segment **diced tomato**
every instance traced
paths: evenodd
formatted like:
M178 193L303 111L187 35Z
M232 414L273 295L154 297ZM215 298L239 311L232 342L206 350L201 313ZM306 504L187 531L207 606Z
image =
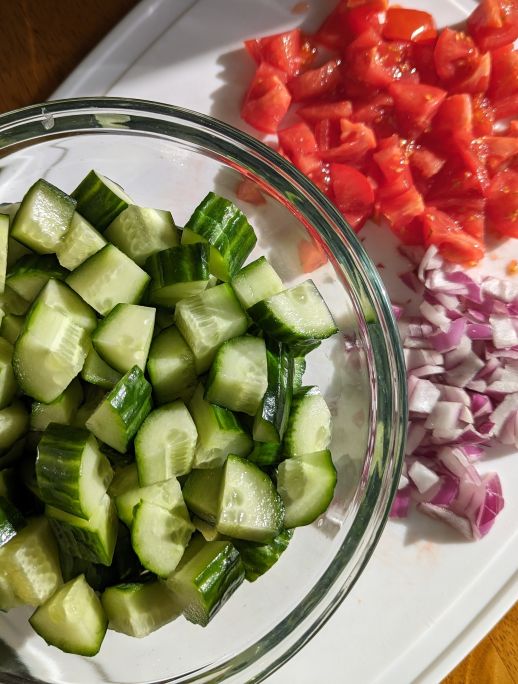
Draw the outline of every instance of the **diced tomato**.
M236 187L236 196L243 201L255 205L260 205L265 203L265 199L258 187L256 182L247 178L245 178L239 182Z
M401 80L417 82L419 78L417 73L411 62L411 47L409 43L401 41L382 41L373 30L362 34L346 50L346 71L347 79L352 79L362 85L363 94L367 94L370 87L381 88L386 87L395 80Z
M492 180L489 190L486 208L488 225L492 230L502 235L518 238L518 171L507 169L496 174Z
M463 231L460 226L451 216L433 207L427 206L423 214L423 233L426 246L436 245L444 258L450 261L470 265L477 263L484 255L484 247L477 239Z
M356 232L360 229L371 215L374 203L374 191L366 176L354 168L345 164L333 163L329 167L334 199L341 213Z
M438 35L433 17L427 12L399 7L395 6L388 9L386 15L386 19L383 29L383 36L387 39L417 42L428 42L434 39Z
M301 264L304 273L309 273L314 271L321 266L327 263L328 259L327 255L319 244L315 242L302 239L298 245L299 260Z
M485 232L485 213L483 208L479 210L475 209L470 209L469 204L462 207L450 207L448 212L459 225L461 229L470 235L482 244L484 244Z
M480 180L475 176L473 172L467 169L463 161L456 158L449 158L439 173L433 177L429 191L426 196L427 202L431 204L435 204L437 199L446 199L450 197L463 198L476 198L481 197L481 191Z
M370 27L380 32L380 25L384 18L383 13L386 8L386 3L379 0L370 0L351 5L348 0L341 0L333 11L327 17L317 30L314 36L315 41L332 50L341 50L355 37Z
M514 120L510 122L506 132L507 136L518 137L518 120Z
M402 131L416 137L430 126L432 120L447 95L446 91L435 87L421 84L414 84L395 82L389 85L388 91L393 99L397 119Z
M486 136L477 140L488 169L492 175L518 161L518 138L502 136Z
M380 197L377 204L377 213L388 221L391 228L400 238L404 233L403 229L415 219L421 215L424 209L424 202L422 196L413 185L402 193L389 197Z
M332 193L329 166L328 164L323 164L318 168L317 168L308 174L308 177L319 189L322 192L327 196L331 198Z
M342 118L350 118L352 111L352 106L350 101L346 100L342 100L334 102L326 102L303 106L297 110L297 115L308 123L315 123L323 119L334 120L338 120Z
M257 70L246 94L241 109L241 116L248 123L263 132L272 133L276 132L278 127L288 110L291 102L291 96L285 84L286 78L285 74L265 63L261 63Z
M442 82L448 85L449 91L470 92L483 92L489 83L490 63L490 56L481 56L472 39L464 33L447 28L440 35L435 45L434 54L434 62L437 73Z
M439 81L435 68L434 59L434 52L436 40L424 43L412 43L411 48L411 63L416 70L419 77L419 81L431 85L436 85Z
M302 35L299 28L289 31L272 35L257 39L245 40L245 47L254 60L259 64L263 61L284 72L290 77L296 75L312 61L315 51L310 47L308 42Z
M500 48L492 52L492 68L490 84L488 91L489 96L496 99L503 98L514 93L518 92L518 52L513 45L509 45Z
M424 147L418 147L412 151L410 157L410 162L412 169L415 169L422 178L429 179L436 175L441 170L445 163L445 159L439 156L431 150Z
M466 169L473 175L473 181L477 183L479 193L484 196L489 186L489 176L485 164L484 154L477 141L468 139L460 131L452 137L452 144L456 153Z
M279 143L284 151L299 170L306 174L310 173L320 167L322 163L319 156L317 143L314 134L306 123L301 122L279 131L278 132Z
M382 174L383 178L383 183L379 190L379 196L392 197L404 193L413 187L413 180L409 165L408 155L397 135L390 136L390 138L380 141L377 151L372 155Z
M361 100L354 103L354 110L351 119L356 122L364 123L372 128L378 138L386 138L397 132L397 127L393 109L394 105L392 97L387 93L380 93L366 100Z
M339 85L341 80L340 69L340 60L334 59L327 62L320 67L308 70L301 74L289 80L288 87L293 97L293 101L298 102L317 98L335 91Z
M376 147L376 139L372 129L361 123L354 123L347 119L340 119L340 145L321 152L321 157L326 161L332 161L348 163L360 163L368 152Z
M331 119L322 119L314 124L313 129L319 151L323 151L339 145L340 132L339 127L339 122Z
M496 119L499 120L508 118L518 116L518 92L513 94L493 101Z
M490 50L513 43L518 37L518 0L482 0L468 18L467 23L468 29L478 46L483 50Z
M434 137L439 144L443 143L447 148L449 145L450 137L457 132L461 131L470 139L473 135L473 110L471 97L467 94L455 94L446 98L438 110L433 122L432 131Z
M388 0L346 0L345 4L350 9L362 6L370 6L379 10L380 11L386 10L388 5Z
M472 96L472 109L473 135L476 137L492 134L495 121L495 111L488 98L482 95Z

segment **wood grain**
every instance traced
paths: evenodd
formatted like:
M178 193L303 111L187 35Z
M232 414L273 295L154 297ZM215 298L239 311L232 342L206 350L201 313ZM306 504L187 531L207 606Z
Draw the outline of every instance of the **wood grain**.
M0 112L46 100L52 92L108 31L136 4L138 0L0 0L0 25L4 27L0 52ZM497 626L461 664L444 680L443 684L518 684L518 603Z

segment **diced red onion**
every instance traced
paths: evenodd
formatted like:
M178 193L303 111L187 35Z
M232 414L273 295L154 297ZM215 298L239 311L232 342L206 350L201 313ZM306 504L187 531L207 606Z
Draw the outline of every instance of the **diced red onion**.
M466 322L464 318L459 318L450 322L447 331L441 331L429 336L430 340L434 348L439 352L448 352L457 348L461 341L465 333L466 327Z
M433 487L437 485L440 481L439 477L435 472L419 461L415 461L410 467L408 471L408 475L415 485L420 493L422 494L429 491Z
M513 321L507 316L500 316L492 315L489 320L493 331L493 344L497 349L508 348L518 345L518 335L513 324Z
M474 353L470 352L468 356L456 366L448 370L445 376L448 383L459 387L465 387L484 366L484 362Z
M428 414L431 412L439 398L440 392L433 383L425 379L417 379L413 390L409 398L409 410L412 412L422 414Z

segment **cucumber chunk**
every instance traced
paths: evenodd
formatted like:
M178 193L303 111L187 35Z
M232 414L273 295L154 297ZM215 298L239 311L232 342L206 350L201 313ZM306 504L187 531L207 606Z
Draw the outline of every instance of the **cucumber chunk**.
M330 452L326 450L311 454L306 454L287 459L279 465L277 473L277 488L285 506L285 518L284 523L287 528L291 528L310 524L326 511L333 497L337 478Z
M17 385L12 366L13 348L11 344L0 337L0 410L9 405L13 400L17 390Z
M24 325L24 317L11 314L6 314L3 318L0 327L0 336L12 345L14 345Z
M245 569L245 576L248 581L252 582L269 570L279 559L288 546L293 534L293 530L289 529L285 529L268 544L258 544L235 539L234 543L241 556L242 561Z
M152 408L151 397L151 387L138 366L134 366L131 370L126 373L95 409L86 422L86 427L100 440L121 453L125 453L128 445L135 435L143 421Z
M242 307L246 310L258 302L282 291L283 287L282 281L265 257L261 256L240 270L231 280L231 285L235 292Z
M25 527L26 523L24 517L21 513L8 499L3 496L0 496L0 548L10 541Z
M122 374L107 364L99 355L91 344L88 346L88 352L81 372L81 376L85 382L107 389L112 389L122 377Z
M200 294L178 302L175 312L175 322L180 332L193 352L198 373L202 373L209 368L220 345L229 339L244 334L248 326L248 320L229 284L223 284L204 291Z
M115 507L108 494L104 494L96 510L90 519L86 520L55 507L47 505L45 511L60 548L65 553L96 563L100 563L107 566L111 565L116 542L118 522Z
M181 609L171 593L162 582L155 581L147 583L129 583L121 584L107 588L101 596L101 601L109 622L109 628L133 637L141 638L149 634L178 617L181 613Z
M151 255L179 244L178 232L170 212L149 208L140 207L135 205L128 205L110 224L104 234L107 239L140 266L144 266L145 262Z
M40 254L54 253L60 242L68 230L74 213L76 201L42 178L34 183L25 195L15 216L11 230L11 236L32 250Z
M135 455L141 486L149 485L174 476L180 476L188 473L191 469L194 457L198 433L194 422L184 403L179 400L151 412L144 421L135 438Z
M14 592L8 577L0 572L0 611L7 612L18 606L23 605L22 601Z
M253 428L253 437L256 442L276 444L280 443L285 432L291 407L293 379L293 360L290 350L285 344L272 340L268 340L266 351L268 385L259 409L255 417ZM270 451L270 448L264 447L261 451Z
M190 511L209 523L215 525L218 513L220 491L223 474L223 467L219 468L192 470L185 483L182 491L185 502Z
M66 388L82 368L87 352L87 338L84 330L68 317L59 311L51 308L42 301L37 301L26 318L23 330L16 342L13 355L13 368L18 383L24 392L38 401L48 403L54 401Z
M30 307L30 303L22 298L7 285L6 284L3 294L0 295L0 307L2 312L6 314L12 314L21 316L25 315Z
M302 387L303 383L303 376L305 372L306 368L306 360L304 356L298 356L293 358L293 390L294 392L298 390Z
M50 423L55 423L63 425L70 425L74 419L78 409L83 400L83 392L80 382L75 378L59 397L49 404L45 404L38 402L33 402L31 407L30 428L34 431L42 431L46 429Z
M64 280L67 273L59 264L55 256L50 254L39 255L29 254L21 257L10 269L7 275L6 284L14 291L24 299L29 302L33 302L47 282L51 279L60 280Z
M106 632L108 621L98 597L86 581L84 575L80 575L64 585L42 605L34 612L29 621L34 630L50 645L55 646L64 652L86 656L95 656L99 651Z
M175 511L169 511L162 507L146 501L140 501L135 507L133 515L133 523L131 529L132 545L143 566L158 576L165 578L177 567L194 530L185 505L176 507Z
M59 312L66 316L77 325L90 333L97 327L97 319L94 310L89 306L69 287L65 283L54 279L49 280L40 293L38 301Z
M246 259L256 244L257 240L254 230L243 213L229 200L209 192L195 210L185 226L182 236L182 245L200 240L206 241L211 245L210 266L210 271L221 280L227 281L235 275Z
M122 373L126 373L134 366L138 366L144 371L152 339L155 316L155 310L150 307L127 304L117 304L108 315L98 326L92 336L92 342L96 351L109 366Z
M61 266L71 271L75 269L91 256L103 248L106 244L106 239L84 218L76 211L73 215L70 226L68 231L56 249L56 255Z
M170 402L180 398L185 401L191 398L197 382L197 373L193 353L176 327L168 327L157 335L152 342L148 359L147 369L153 388L153 394L157 403L162 404Z
M150 279L148 275L127 256L111 244L107 245L85 261L66 278L67 284L101 315L105 316L112 310L115 305L121 303L138 304Z
M205 541L215 541L226 540L226 537L219 532L214 525L212 525L205 520L196 516L193 516L192 521L194 526L197 531L201 533Z
M181 300L200 293L206 289L209 278L209 247L204 242L173 247L159 252L150 257L146 262L146 269L151 277L150 291L149 298L151 303L162 306L173 307Z
M45 602L56 590L62 581L57 545L47 520L43 517L29 519L25 527L4 546L0 550L0 565L3 573L7 578L14 593L24 604L33 605L39 605Z
M8 450L29 430L29 416L22 402L17 400L10 405L0 410L0 454L4 454Z
M227 408L234 411L241 412L254 416L260 405L268 385L266 348L264 340L253 336L244 336L231 339L223 344L218 350L209 372L206 388L205 398L210 402Z
M317 386L309 386L300 388L293 397L290 414L284 440L284 454L289 457L309 453L320 452L328 449L331 439L331 413Z
M220 541L206 542L201 535L196 535L189 545L175 572L167 580L167 586L182 609L186 619L193 623L206 626L212 618L244 580L245 572L239 553L230 541Z
M45 430L38 444L38 454L36 462L36 475L41 498L45 503L87 520L94 515L113 477L113 471L107 458L100 452L96 440L87 430L62 425L52 424Z
M283 526L284 514L284 506L270 478L254 464L238 456L229 455L225 464L221 485L216 528L223 534L240 539L262 543L270 542L279 534Z
M198 432L198 442L195 453L193 465L194 468L213 468L223 465L229 453L234 453L244 457L252 450L252 440L231 411L205 401L203 384L199 383L189 404L189 408Z
M72 193L72 197L77 201L77 211L93 225L98 231L104 231L117 216L133 202L120 186L94 170L91 170Z
M317 340L324 339L336 333L338 329L328 308L312 280L307 280L302 283L258 302L248 309L248 313L257 325L263 329L265 333L280 341L288 343L294 343L300 340Z

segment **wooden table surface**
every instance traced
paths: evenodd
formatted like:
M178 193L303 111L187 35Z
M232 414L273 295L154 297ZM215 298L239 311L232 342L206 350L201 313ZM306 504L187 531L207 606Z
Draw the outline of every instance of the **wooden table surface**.
M45 100L106 33L136 4L138 0L0 0L0 24L3 28L0 52L0 112ZM459 666L444 680L443 684L518 684L518 603Z

